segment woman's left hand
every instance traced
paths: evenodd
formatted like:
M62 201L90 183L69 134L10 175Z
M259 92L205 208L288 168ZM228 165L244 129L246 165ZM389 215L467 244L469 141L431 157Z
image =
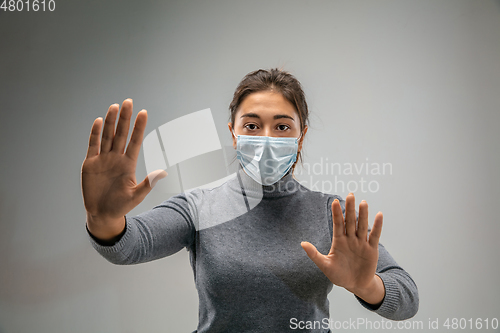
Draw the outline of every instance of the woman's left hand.
M359 218L356 226L355 196L351 193L346 197L345 215L344 219L339 201L336 198L332 204L333 228L333 236L331 249L327 255L322 254L309 242L300 243L309 257L329 279L333 284L343 287L370 304L378 305L383 301L385 294L384 284L379 276L375 274L378 260L378 245L383 223L383 216L381 212L376 215L373 227L368 237L368 204L363 200L359 206Z

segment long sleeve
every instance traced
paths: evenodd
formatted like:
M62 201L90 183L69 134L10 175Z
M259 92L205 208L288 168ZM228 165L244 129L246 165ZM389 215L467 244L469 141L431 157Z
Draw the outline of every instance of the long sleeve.
M372 306L356 296L359 302L366 308L377 313L386 318L393 320L404 320L412 317L417 313L419 305L419 299L417 286L409 274L401 267L394 260L382 244L379 244L379 258L377 266L376 273L382 280L384 284L386 292L383 302L376 310Z
M114 264L123 265L137 264L150 261L174 254L183 248L188 247L194 242L195 234L195 229L187 200L184 194L180 194L165 201L159 205L148 211L133 217L125 217L126 221L126 228L120 239L113 245L109 246L103 245L97 240L87 231L91 244L105 259Z
M400 266L396 262L382 244L379 243L379 257L376 270L376 273L383 281L386 293L384 299L379 307L375 308L355 295L358 300L365 308L391 320L404 320L412 317L417 313L419 305L419 299L417 286L409 274ZM327 211L329 211L329 221L333 221L330 207L334 199L338 198L345 217L345 201L338 196L332 196L328 201ZM333 235L333 225L331 225L330 232Z

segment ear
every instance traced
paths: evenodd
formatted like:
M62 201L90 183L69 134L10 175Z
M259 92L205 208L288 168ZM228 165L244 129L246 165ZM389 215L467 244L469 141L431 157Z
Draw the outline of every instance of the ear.
M298 152L300 152L302 148L302 144L305 137L306 133L308 129L307 125L306 125L303 132L301 137L298 143Z
M233 142L233 148L236 149L237 147L237 139L234 135L233 133L233 129L231 124L229 121L228 126L229 130L231 134Z

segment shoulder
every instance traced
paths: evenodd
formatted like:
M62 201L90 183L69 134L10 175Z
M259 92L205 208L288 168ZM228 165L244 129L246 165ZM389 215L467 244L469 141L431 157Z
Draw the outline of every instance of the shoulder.
M241 191L238 192L235 186L233 176L230 179L216 186L208 188L198 188L187 191L180 195L184 197L191 216L192 216L196 230L203 230L223 223L231 220L246 213L246 205Z
M305 197L310 198L314 200L318 200L321 202L326 202L327 206L331 206L331 205L335 199L338 199L341 205L342 209L344 209L345 203L344 199L339 195L335 194L327 193L319 191L312 190L301 184L301 181L294 178L294 180L297 185L299 191L298 192L302 193Z
M202 202L218 200L230 194L232 188L229 183L234 182L235 175L233 174L216 182L200 187L192 189L186 191L182 194L186 199L189 203L197 205L202 203Z

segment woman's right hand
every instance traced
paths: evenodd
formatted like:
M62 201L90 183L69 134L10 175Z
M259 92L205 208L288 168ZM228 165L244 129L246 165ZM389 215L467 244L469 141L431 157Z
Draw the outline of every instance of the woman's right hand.
M138 113L128 146L125 151L132 112L133 104L132 99L127 99L123 102L120 113L118 104L111 105L105 118L101 140L101 131L104 120L100 117L95 120L92 127L87 155L83 163L81 173L81 180L84 205L87 212L87 224L90 232L96 237L104 240L111 239L121 233L125 226L124 216L140 203L152 189L156 181L166 176L166 172L162 170L157 170L148 175L141 183L137 184L135 174L138 156L142 142L147 120L147 113L145 109ZM115 132L115 123L119 113L119 119Z

